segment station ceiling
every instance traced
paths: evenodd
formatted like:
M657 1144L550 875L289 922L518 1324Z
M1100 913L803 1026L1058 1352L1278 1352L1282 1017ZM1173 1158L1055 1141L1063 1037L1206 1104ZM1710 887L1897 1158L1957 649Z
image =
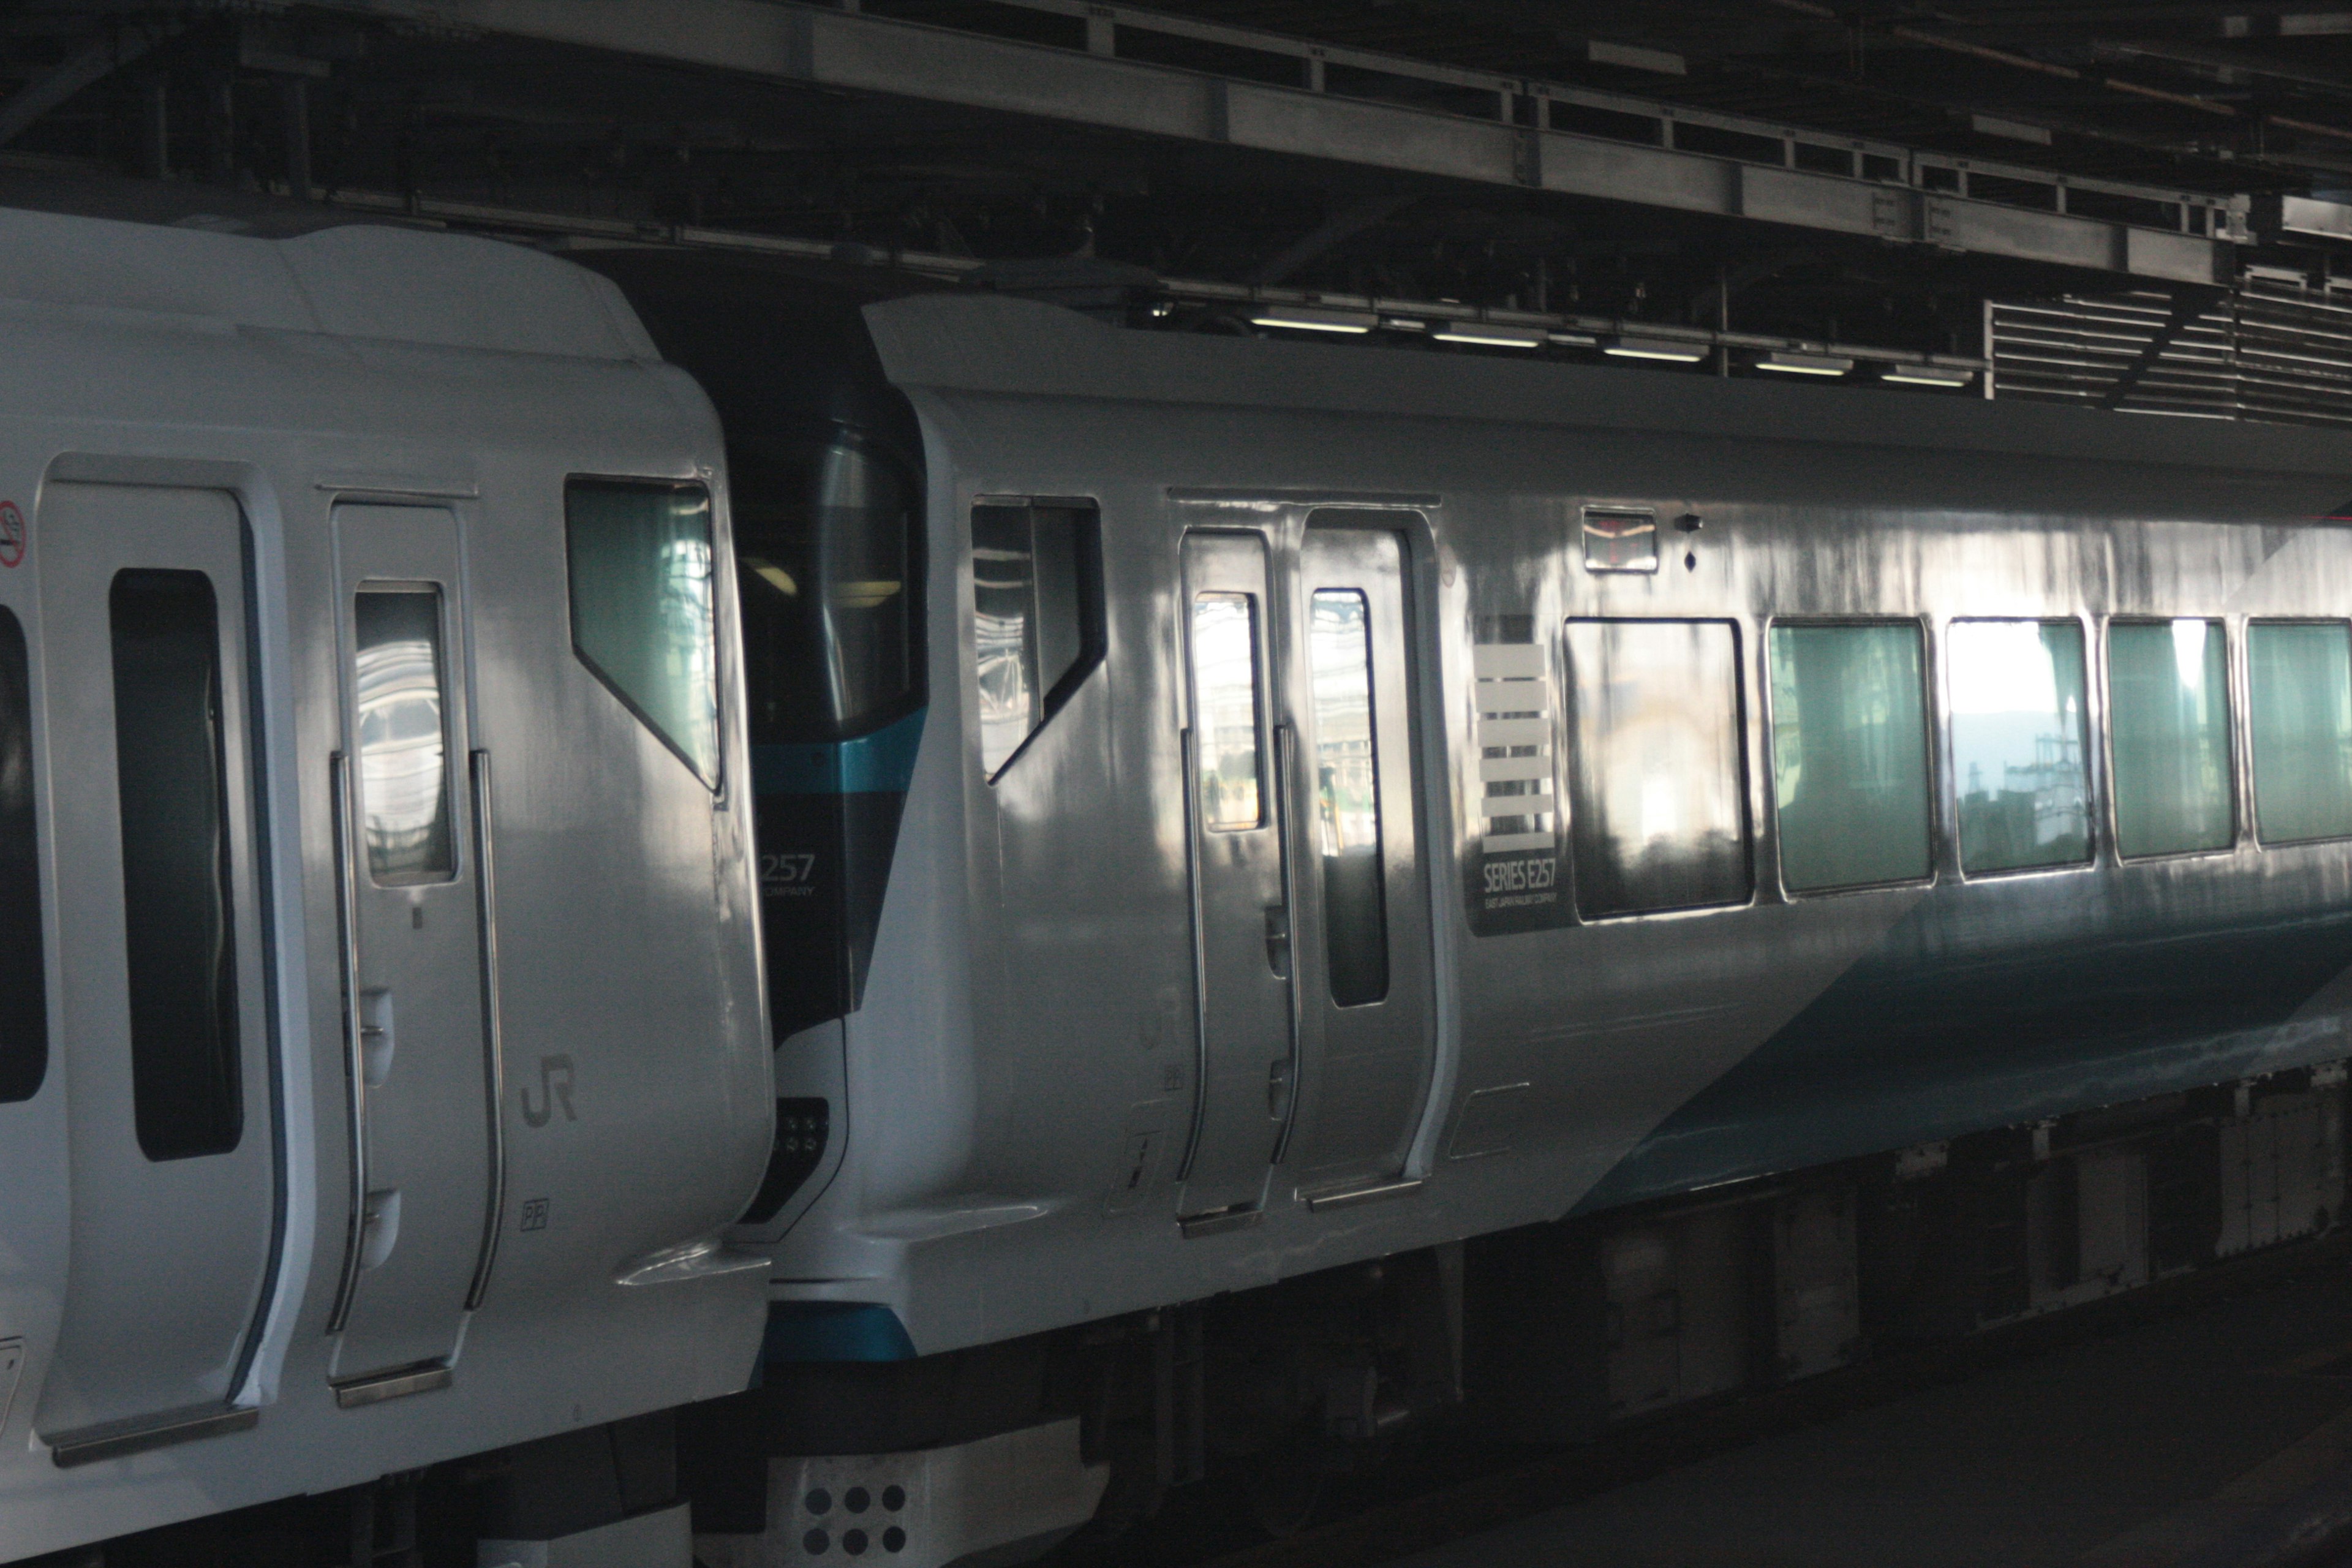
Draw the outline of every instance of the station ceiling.
M1039 0L326 0L314 4L21 0L0 15L0 162L57 176L162 175L181 185L637 227L772 236L949 265L1117 264L1216 289L1435 302L1965 353L1981 349L1987 300L2105 292L2196 300L2256 268L2352 273L2352 4L1832 4L1791 0L1158 0L1149 8Z

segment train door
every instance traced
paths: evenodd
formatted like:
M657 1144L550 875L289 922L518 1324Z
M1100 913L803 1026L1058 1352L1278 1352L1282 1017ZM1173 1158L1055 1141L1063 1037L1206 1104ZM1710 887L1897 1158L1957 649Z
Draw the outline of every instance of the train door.
M1204 531L1188 533L1183 547L1186 707L1183 749L1189 806L1200 1026L1194 1123L1184 1167L1180 1211L1195 1228L1256 1211L1289 1110L1296 1069L1289 892L1275 743L1283 738L1269 713L1272 615L1267 544L1256 532Z
M63 1041L69 1091L71 1257L60 1343L35 1418L60 1466L250 1425L257 1413L231 1406L282 1239L268 986L249 639L250 553L238 503L216 491L62 483L48 487L37 518Z
M1298 985L1307 1076L1294 1146L1285 1158L1310 1192L1333 1193L1392 1179L1402 1171L1420 1119L1433 1063L1433 971L1426 892L1416 830L1418 799L1411 633L1403 538L1374 515L1359 526L1345 514L1310 514L1302 542L1282 665L1297 743L1284 791L1293 819Z
M464 749L467 630L455 516L438 507L344 504L335 510L346 742L334 760L345 951L347 1065L355 1167L344 1269L331 1329L341 1335L332 1369L340 1397L349 1405L445 1382L463 1315L477 1296L495 1232L497 1075L490 1057L479 816L484 759Z

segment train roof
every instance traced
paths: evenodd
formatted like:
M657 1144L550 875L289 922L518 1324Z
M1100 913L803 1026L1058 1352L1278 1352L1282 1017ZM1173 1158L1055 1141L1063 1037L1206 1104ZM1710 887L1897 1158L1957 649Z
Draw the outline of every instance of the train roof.
M652 361L659 354L612 282L557 258L515 245L395 224L341 220L278 235L235 232L253 226L233 216L192 213L166 221L0 206L0 301L212 331L252 329L473 350L619 361Z
M1318 412L1751 440L1900 447L2159 467L2344 476L2352 497L2352 433L2252 422L2168 417L1858 387L1787 386L1749 380L1398 350L1129 330L1103 324L1070 310L999 295L931 292L875 302L864 310L883 369L895 385L941 392Z

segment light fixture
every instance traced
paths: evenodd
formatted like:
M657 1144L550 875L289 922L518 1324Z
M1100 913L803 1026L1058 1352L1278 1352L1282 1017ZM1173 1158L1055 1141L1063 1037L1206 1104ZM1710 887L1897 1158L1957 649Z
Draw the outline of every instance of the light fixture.
M1430 335L1436 341L1511 348L1533 348L1542 346L1547 341L1547 333L1539 329L1526 329L1479 322L1449 321L1437 327Z
M1597 346L1601 341L1592 334L1570 331L1552 331L1547 333L1549 342L1558 345L1590 348Z
M1885 370L1881 379L1891 384L1958 389L1974 382L1976 372L1965 368L1928 364L1898 363Z
M1854 361L1846 357L1775 351L1760 356L1755 363L1756 369L1780 373L1824 376L1843 376L1854 369Z
M1412 332L1424 332L1428 331L1428 322L1420 319L1402 317L1382 317L1380 323L1384 330Z
M1378 318L1370 313L1297 305L1266 305L1255 309L1248 319L1256 326L1351 334L1368 333L1378 322Z
M1680 363L1696 363L1706 358L1710 351L1706 345L1668 339L1622 336L1602 340L1602 352L1611 356Z

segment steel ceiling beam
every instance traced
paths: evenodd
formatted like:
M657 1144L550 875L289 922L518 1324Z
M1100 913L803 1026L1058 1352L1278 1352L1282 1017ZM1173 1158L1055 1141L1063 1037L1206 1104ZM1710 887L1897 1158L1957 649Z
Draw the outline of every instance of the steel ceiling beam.
M1009 0L1023 9L1081 14L1087 20L1084 47L1059 48L776 0L666 0L657 6L558 0L313 0L313 5L445 32L456 28L629 55L696 69L944 103L1131 132L1507 187L1538 190L2179 282L2210 284L2231 277L2230 242L2244 238L2244 200L2158 191L1924 154L1636 100L1246 33L1252 47L1298 54L1307 64L1300 87L1287 87L1118 58L1118 29L1156 27L1198 37L1217 30L1202 23L1069 0ZM1439 112L1327 90L1326 68L1344 56L1350 68L1478 95L1477 112ZM2160 229L2065 210L2070 186L2170 204L2180 226ZM1657 121L1656 144L1559 129L1559 102ZM2045 191L2052 211L1972 197L1972 175L1994 188ZM1764 154L1753 159L1678 143L1706 142L1706 131L1746 138ZM1800 167L1800 147L1844 158L1846 174Z

